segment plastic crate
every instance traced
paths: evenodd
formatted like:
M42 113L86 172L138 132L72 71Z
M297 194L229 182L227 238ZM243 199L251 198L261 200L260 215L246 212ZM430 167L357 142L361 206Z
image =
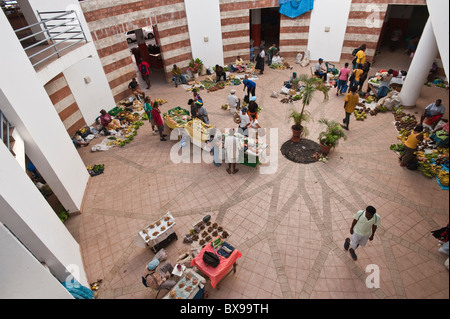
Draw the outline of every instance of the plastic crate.
M190 112L189 111L178 106L178 107L171 109L168 111L168 114L170 114L174 111L178 111L180 110L184 111L184 114L182 115L190 115Z
M116 116L119 112L123 110L123 109L117 106L114 108L109 111L108 110L108 114L112 116Z

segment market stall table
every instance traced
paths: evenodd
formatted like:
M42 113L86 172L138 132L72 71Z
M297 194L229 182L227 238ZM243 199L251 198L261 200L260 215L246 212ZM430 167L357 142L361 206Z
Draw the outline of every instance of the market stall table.
M213 288L216 288L222 279L230 273L231 271L236 272L236 266L237 268L236 260L242 256L241 252L234 248L227 258L221 254L217 253L220 260L219 265L215 268L208 265L203 261L203 256L206 251L214 253L214 249L209 242L191 262L191 266L196 266L199 271L207 277L210 281ZM228 247L233 247L228 244ZM221 250L218 248L218 252Z
M180 279L176 284L162 299L200 299L203 297L206 280L201 275L197 273L192 269L187 269L182 275Z
M166 214L156 221L143 228L138 234L136 239L136 243L138 246L145 247L147 245L156 253L160 248L164 248L171 242L178 239L173 227L175 224L175 220L171 213L167 212Z

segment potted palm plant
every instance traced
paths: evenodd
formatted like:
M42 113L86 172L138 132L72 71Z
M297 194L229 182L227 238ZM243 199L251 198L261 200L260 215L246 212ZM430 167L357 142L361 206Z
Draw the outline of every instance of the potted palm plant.
M310 120L310 113L307 111L303 111L303 113L301 113L294 109L292 109L289 117L293 120L294 124L292 127L291 126L293 134L291 138L291 141L296 143L300 141L301 136L305 136L308 135L308 131L306 127L302 126L302 122L306 122Z
M339 140L342 139L346 140L346 136L344 131L342 127L339 123L323 118L319 120L319 123L326 125L326 129L320 133L318 138L322 153L328 155L331 149L339 144Z
M291 140L297 143L304 132L305 128L302 124L304 121L309 119L309 113L305 109L310 103L315 92L318 91L322 92L324 96L324 101L328 99L328 95L329 87L326 86L321 79L311 76L304 74L298 75L298 82L302 83L301 91L301 95L302 107L300 112L296 111L291 113L290 117L294 119L294 125L292 126L293 136ZM299 113L298 115L295 113Z

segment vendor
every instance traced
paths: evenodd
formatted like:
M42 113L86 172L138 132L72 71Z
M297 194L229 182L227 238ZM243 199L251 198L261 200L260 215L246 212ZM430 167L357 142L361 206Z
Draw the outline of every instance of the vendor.
M174 83L177 88L179 82L183 83L181 84L186 84L186 80L184 75L181 73L181 69L175 64L173 65L172 74Z
M168 279L172 276L173 266L169 262L165 262L161 264L158 259L154 259L146 265L146 269L149 273L145 276L146 282L148 287L155 289L166 289L170 290L174 286L176 285L176 281Z
M429 126L434 127L439 121L443 116L445 112L445 108L442 104L442 100L441 99L437 99L435 103L432 103L425 108L421 116L420 124L424 123Z
M325 67L324 60L321 58L319 58L318 62L315 66L313 70L314 74L318 77L323 79L323 82L326 82L327 78L326 65Z
M436 147L443 147L448 148L449 146L449 124L447 120L441 120L436 126L432 133L430 137L432 141L436 143Z
M111 123L112 119L110 115L103 109L100 112L101 116L100 117L100 123L102 126L101 131L106 135L110 135L107 128L110 123Z
M423 126L419 124L408 134L407 140L406 140L403 154L399 157L400 162L401 160L400 166L407 166L409 162L410 163L413 162L415 157L414 153L417 149L418 144L424 139L422 132L423 130Z
M225 80L226 82L226 73L223 68L222 66L216 65L215 68L216 78L216 82L222 81L221 80L222 77L224 82Z
M384 97L387 96L387 95L389 91L389 87L391 80L392 80L394 71L391 69L390 68L385 76L384 74L381 78L381 83L379 88L377 94L376 94L379 99Z
M244 72L246 67L246 65L243 59L239 56L237 56L237 58L235 62L235 67L237 68L238 72Z
M250 124L250 119L248 113L247 115L247 111L248 111L246 107L243 107L239 114L240 119L240 123L238 129L238 133L242 134L243 135L248 136L248 127Z

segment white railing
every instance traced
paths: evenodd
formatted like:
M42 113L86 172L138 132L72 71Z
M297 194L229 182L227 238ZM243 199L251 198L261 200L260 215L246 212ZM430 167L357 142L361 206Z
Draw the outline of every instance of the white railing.
M15 31L26 52L30 60L37 57L37 61L31 63L35 66L47 60L56 55L59 59L61 52L83 41L87 41L86 37L79 20L76 11L72 10L70 11L65 11L37 12L41 21L16 30ZM34 30L38 27L42 30L35 32L31 31L31 34L21 38L19 38L19 34L24 31ZM26 43L34 39L43 39L27 46ZM44 45L44 48L36 52L34 52L38 47Z

